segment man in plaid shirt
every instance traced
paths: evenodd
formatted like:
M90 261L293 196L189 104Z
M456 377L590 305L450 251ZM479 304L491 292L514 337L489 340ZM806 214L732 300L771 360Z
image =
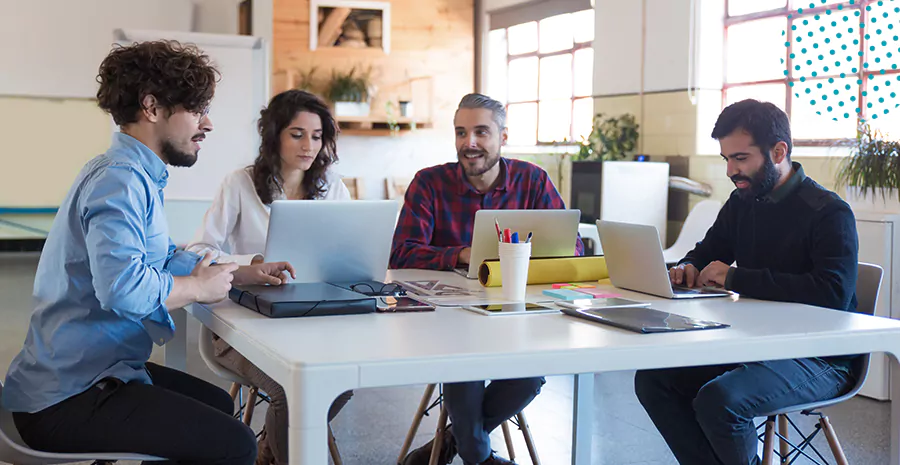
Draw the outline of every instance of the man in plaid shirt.
M421 170L409 186L394 237L390 262L390 268L412 268L450 270L469 263L475 214L479 209L565 209L565 204L544 170L530 163L500 157L500 148L507 142L506 112L502 103L480 94L467 94L460 102L454 120L458 161ZM489 433L509 418L517 414L535 398L544 383L544 378L534 378L492 381L486 388L483 381L443 384L444 402L453 425L445 433L438 464L450 464L458 452L465 464L501 465L514 463L495 454L491 448ZM407 455L403 465L428 465L433 442L431 441ZM578 238L575 253L580 256L583 252L583 245Z

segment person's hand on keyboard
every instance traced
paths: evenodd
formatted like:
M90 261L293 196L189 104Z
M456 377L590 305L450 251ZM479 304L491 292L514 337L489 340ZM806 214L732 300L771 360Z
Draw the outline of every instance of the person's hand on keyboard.
M671 283L675 286L683 286L689 288L695 287L698 283L697 277L699 273L696 267L690 263L686 263L675 266L669 269L669 275Z
M724 288L730 266L720 261L713 261L702 270L698 280L700 286L709 287Z

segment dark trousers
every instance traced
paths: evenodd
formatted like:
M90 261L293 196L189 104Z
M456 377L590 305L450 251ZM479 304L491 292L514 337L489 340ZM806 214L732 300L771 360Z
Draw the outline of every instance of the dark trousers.
M492 381L486 387L484 381L456 383L444 383L443 388L444 403L452 424L452 431L457 444L459 456L468 463L481 463L491 455L490 433L502 423L520 412L538 395L545 380L540 377L534 378L502 380Z
M770 361L743 364L640 371L635 374L635 391L638 398L680 464L689 465L753 465L761 463L757 452L758 437L752 420L759 415L785 407L834 398L848 391L855 384L855 376L819 358Z
M143 454L166 458L175 463L213 465L248 465L254 463L256 456L256 441L254 433L241 422L231 417L234 407L230 396L218 387L179 371L147 362L146 366L154 385L134 383L125 384L108 378L84 392L36 413L13 413L14 421L24 441L33 449L50 452L79 453L100 453L115 452Z

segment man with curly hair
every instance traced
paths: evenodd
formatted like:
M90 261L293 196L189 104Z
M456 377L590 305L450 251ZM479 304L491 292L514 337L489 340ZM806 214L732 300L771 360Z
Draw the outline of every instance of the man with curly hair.
M177 463L245 465L253 463L257 455L254 432L232 417L234 403L225 391L184 373L148 362L154 342L161 346L173 337L175 328L168 311L196 302L210 303L224 299L233 284L280 284L283 271L294 272L286 262L240 267L234 264L213 265L210 258L177 250L168 235L162 192L168 177L167 166L191 166L196 162L201 143L213 127L207 113L219 73L198 48L167 40L114 48L99 67L97 101L119 127L109 150L86 164L62 203L47 238L35 277L34 298L36 305L25 344L10 367L2 395L3 406L12 412L19 434L30 447L43 451L73 453L138 453L162 457Z

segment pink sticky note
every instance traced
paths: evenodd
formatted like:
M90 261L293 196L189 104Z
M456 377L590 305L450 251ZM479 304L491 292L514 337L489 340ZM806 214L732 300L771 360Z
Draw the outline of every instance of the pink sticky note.
M576 288L575 291L590 295L595 298L604 298L621 297L621 294L619 294L603 290L594 289L586 288Z
M558 289L568 287L572 285L568 283L555 283L557 284L552 284L552 289Z

